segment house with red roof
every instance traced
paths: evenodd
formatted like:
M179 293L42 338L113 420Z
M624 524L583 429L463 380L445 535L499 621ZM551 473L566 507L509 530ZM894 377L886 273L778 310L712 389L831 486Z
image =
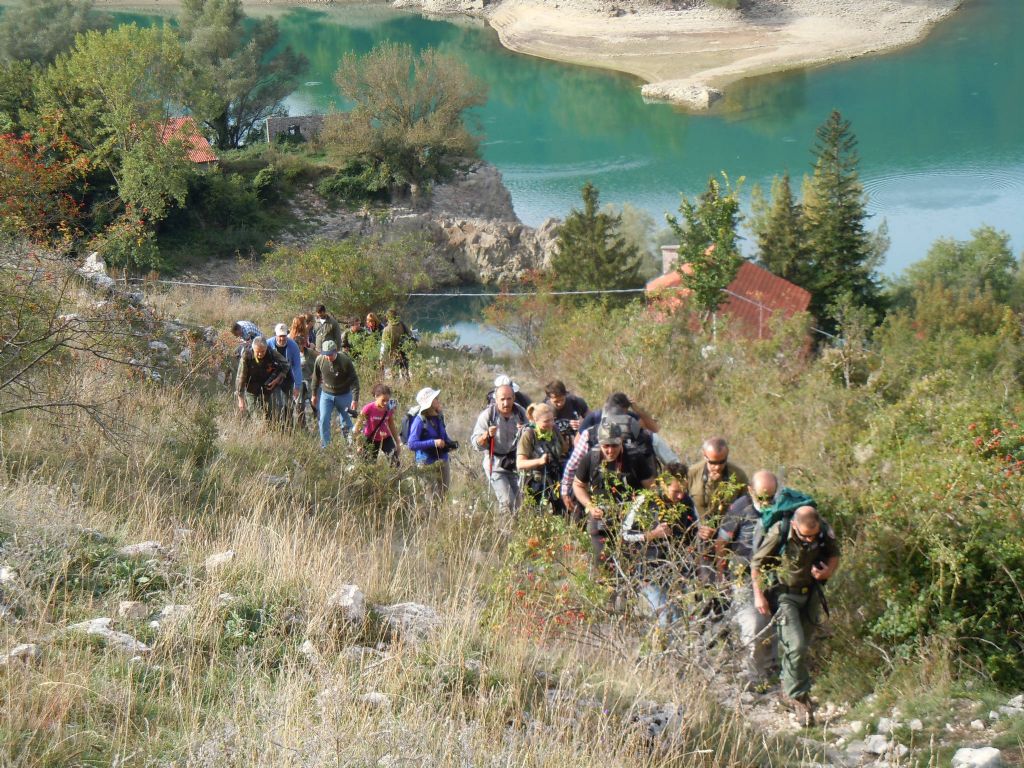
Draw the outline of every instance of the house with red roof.
M219 159L213 151L208 141L199 130L193 117L182 117L170 118L160 126L160 132L161 141L165 144L173 140L180 140L184 145L188 159L193 163L206 168L212 168L218 163Z
M731 320L730 327L748 338L757 339L771 338L772 319L778 316L788 318L808 310L812 295L802 288L749 261L743 261L733 281L724 289L725 299L717 312ZM673 313L684 307L690 291L682 285L682 276L675 267L678 257L678 246L667 246L662 249L664 274L648 282L645 291L651 306L664 313ZM683 264L682 271L689 272L689 265Z

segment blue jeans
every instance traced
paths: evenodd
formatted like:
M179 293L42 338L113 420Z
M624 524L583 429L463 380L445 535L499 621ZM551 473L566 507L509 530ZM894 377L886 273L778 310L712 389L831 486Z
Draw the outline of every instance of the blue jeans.
M331 419L335 411L339 412L339 419L343 435L348 435L353 427L353 423L347 411L351 407L353 400L353 391L341 394L331 394L321 390L319 397L319 428L322 447L326 448L331 439Z
M667 628L678 619L678 611L675 606L669 603L667 590L657 583L648 583L641 588L641 594L653 614L657 617L658 625L663 628Z

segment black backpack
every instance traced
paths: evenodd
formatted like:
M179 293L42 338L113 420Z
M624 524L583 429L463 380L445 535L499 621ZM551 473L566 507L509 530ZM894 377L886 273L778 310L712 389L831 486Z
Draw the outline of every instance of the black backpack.
M418 405L410 408L405 414L399 428L399 436L402 444L407 446L408 444L412 423L419 414L420 410Z
M516 437L510 450L505 454L495 454L499 468L511 472L517 472L516 458L518 443L524 429L529 423L525 409L517 403L513 403L513 414L518 426ZM497 406L493 404L489 407L488 426L496 426L498 422L498 415Z

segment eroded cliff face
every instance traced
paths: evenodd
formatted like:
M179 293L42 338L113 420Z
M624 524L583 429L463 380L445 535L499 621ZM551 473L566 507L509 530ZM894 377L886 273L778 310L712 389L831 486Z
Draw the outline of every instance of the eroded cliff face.
M481 162L458 174L451 182L437 186L421 200L391 206L386 212L333 210L312 188L295 199L295 213L311 225L311 229L298 236L290 236L281 240L298 244L316 239L338 240L353 236L381 235L394 238L410 234L424 234L436 244L449 271L433 276L442 284L477 282L492 284L520 281L528 272L548 266L554 250L559 220L550 219L537 229L524 225L515 214L510 193L503 183L500 172L492 165Z

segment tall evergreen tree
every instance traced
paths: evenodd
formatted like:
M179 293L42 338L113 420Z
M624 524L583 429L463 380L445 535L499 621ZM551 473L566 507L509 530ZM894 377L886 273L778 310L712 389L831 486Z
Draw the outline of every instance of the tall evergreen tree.
M831 309L841 295L848 294L859 306L880 307L881 297L877 268L884 252L885 239L875 237L865 229L867 199L858 175L857 141L850 129L850 123L834 110L817 132L813 175L804 182L803 208L806 245L812 271L804 285L812 294L811 310L828 329L836 326Z
M642 283L639 271L642 259L635 244L630 246L620 232L621 216L600 211L598 189L588 181L582 189L583 210L573 209L566 218L559 231L556 254L552 260L556 288L567 290L602 290L639 287Z
M793 195L789 173L773 180L769 201L755 197L753 224L753 229L758 249L757 261L762 266L773 273L799 285L809 284L813 277L813 267L809 260L805 239L802 207Z
M723 291L734 278L742 262L737 243L737 229L740 215L737 191L730 186L727 176L724 192L721 184L713 177L709 177L707 188L694 202L684 197L680 205L681 222L674 216L666 216L669 225L677 237L679 244L679 268L683 283L692 293L693 300L700 312L707 318L717 310L725 298ZM682 272L682 264L688 264L690 269Z

